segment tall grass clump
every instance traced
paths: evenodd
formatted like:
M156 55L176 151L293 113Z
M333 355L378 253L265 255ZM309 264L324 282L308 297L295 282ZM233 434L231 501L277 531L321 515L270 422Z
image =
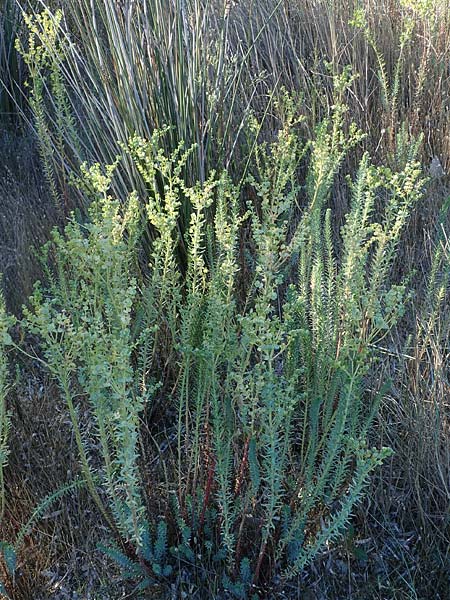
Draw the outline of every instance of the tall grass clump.
M339 104L308 144L301 142L296 104L286 96L282 109L286 120L273 142L257 141L251 171L243 186L235 186L225 171L192 185L186 179L185 167L196 148L166 153L164 139L171 131L156 132L147 140L136 134L127 141L126 154L145 184L145 195L139 199L134 191L125 205L109 194L116 165L83 167L78 186L91 200L87 222L78 222L73 216L63 233L55 232L47 248L55 266L47 271L47 286L37 288L26 314L26 327L40 339L46 365L58 382L74 429L83 478L115 538L101 547L141 589L170 579L175 565L185 565L196 584L215 593L222 588L238 599L261 593L300 574L325 546L340 539L375 467L390 453L388 449L369 448L366 441L383 389L369 388L369 376L378 358L377 347L401 318L408 296L407 284L390 285L389 275L403 228L424 184L418 164L411 160L398 172L372 165L365 154L353 181L349 181L349 207L339 245L334 241L330 203L334 181L349 151L361 142L362 134L354 125L344 134L345 108ZM149 222L155 232L148 267L138 269L137 251L140 235ZM170 458L163 461L154 425L144 417L163 411ZM184 198L192 208L184 233L177 225ZM242 258L239 249L244 229L248 250ZM308 163L306 181L299 177L299 166ZM261 131L257 120L249 119L250 131ZM148 509L157 502L159 518ZM186 260L180 260L179 245L184 247ZM145 205L145 219L138 206Z
M425 572L433 587L421 592L425 598L428 593L445 596L447 589L449 530L448 531L450 456L448 444L449 410L448 394L450 382L449 377L450 352L449 343L449 301L450 256L445 224L447 215L445 209L430 241L431 266L427 274L424 292L417 300L412 332L403 348L392 359L391 369L395 373L397 392L389 395L381 412L381 428L384 439L395 451L390 468L380 475L380 485L392 492L384 496L379 508L380 517L389 529L393 523L414 537L414 549L419 559L420 571L409 573L408 585L421 589L420 575ZM402 559L408 565L410 558L405 550ZM391 495L402 500L400 505Z
M440 543L448 543L448 536L441 533L439 525L443 516L447 514L450 506L450 489L449 485L450 457L447 441L449 418L448 392L450 383L448 369L450 357L449 339L450 323L450 316L447 309L450 289L450 249L444 228L438 236L433 256L424 302L416 317L416 324L414 352L407 365L407 377L406 392L411 400L405 404L407 419L420 424L420 437L415 434L415 454L417 458L412 471L415 475L416 482L414 486L417 504L420 508L418 514L424 535L437 536ZM426 479L432 491L429 501L430 506L424 506L425 500L421 500L421 493L417 481Z
M4 0L0 14L0 122L1 126L9 125L16 120L20 108L24 109L23 94L24 70L19 57L14 46L16 37L19 33L21 27L20 10L15 0Z
M171 129L164 141L167 152L173 151L181 141L195 148L183 168L186 179L192 183L205 180L216 163L225 161L223 139L234 140L233 113L240 99L235 84L238 78L238 66L227 57L229 10L226 3L218 3L147 0L138 4L130 2L115 4L104 1L71 1L60 3L59 9L49 5L41 12L23 13L31 35L27 43L20 46L20 51L30 70L31 104L45 156L44 165L50 165L57 177L62 178L72 169L77 170L85 158L105 165L113 162L120 146L134 133L150 139L153 131L170 125ZM120 198L130 189L143 190L143 183L132 163L124 161L120 166L114 185ZM189 208L184 202L183 219L187 218Z
M262 129L268 139L277 123L266 100L279 98L283 87L292 92L303 90L305 124L311 136L318 122L331 114L334 98L333 78L350 64L356 74L347 99L355 122L368 133L364 147L378 159L395 167L394 149L405 131L417 138L424 134L421 156L427 162L436 157L447 170L448 140L448 78L450 16L447 3L439 0L429 3L404 0L374 4L366 0L354 0L344 3L328 0L249 2L193 2L146 0L142 3L71 1L44 3L32 12L26 2L22 6L31 37L20 49L30 72L30 99L41 144L43 162L52 193L59 204L68 208L81 198L67 186L67 171L78 170L83 160L112 164L120 146L134 133L149 139L155 129L172 126L164 141L166 152L172 152L181 140L195 148L184 168L188 182L205 181L210 171L221 164L239 172L246 163L240 160L247 151L242 125L251 109L265 117ZM128 189L144 190L144 181L128 159L121 164L113 187L119 198L125 198ZM181 215L182 227L186 226L190 207L185 199ZM351 152L347 161L354 167L359 159ZM42 59L36 62L36 50Z
M267 2L237 2L232 10L229 35L230 47L241 60L245 55L244 81L254 81L256 73L260 74L259 93L270 94L280 85L290 90L301 90L304 95L306 122L311 132L322 118L330 113L333 102L333 77L349 64L358 75L353 82L348 100L353 118L368 135L365 142L366 149L384 163L392 151L397 134L405 122L407 130L417 136L423 133L427 143L422 149L423 160L428 161L435 155L445 162L449 154L448 139L448 93L450 82L448 75L450 18L449 4L445 1L381 0L375 3L368 0L351 0L347 2L323 0L307 0L301 3L291 0L281 3L271 0ZM268 16L275 7L275 12L269 21Z

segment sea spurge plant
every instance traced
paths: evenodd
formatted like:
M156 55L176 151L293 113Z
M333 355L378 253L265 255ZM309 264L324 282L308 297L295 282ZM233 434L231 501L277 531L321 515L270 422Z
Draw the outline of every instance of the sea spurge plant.
M149 264L138 273L136 255L138 235L145 230L135 193L124 206L107 194L114 168L83 167L79 186L93 198L87 223L71 221L63 234L55 232L50 246L56 267L48 271L47 291L37 288L27 314L28 327L41 337L45 359L58 381L69 408L86 483L122 546L106 545L105 550L141 588L172 575L172 561L184 561L201 578L208 564L219 573L220 585L237 598L247 598L252 588L261 590L277 573L284 579L297 575L325 546L341 536L374 468L388 455L389 449L367 449L367 433L377 409L377 390L366 391L367 376L376 363L377 346L402 315L408 293L406 284L390 285L389 276L399 239L424 182L417 164L409 160L400 172L373 166L365 154L355 179L348 182L349 210L338 241L328 206L334 182L349 149L361 141L362 133L352 126L343 134L345 109L337 104L333 116L319 127L313 140L304 144L297 134L295 110L288 111L285 123L273 143L257 144L244 187L234 185L227 173L213 174L201 184L187 186L182 175L188 154L181 145L169 156L159 149L164 132L156 132L148 141L134 135L123 149L145 181L145 219L154 230ZM166 513L162 520L146 513L143 474L139 467L139 423L145 404L158 398L172 434L172 463L165 465ZM80 423L87 408L100 444L95 452ZM189 219L182 232L177 218L184 199L190 204ZM309 161L307 178L302 184L298 167ZM243 257L239 255L244 229L248 248Z
M26 311L26 325L31 332L39 334L48 367L59 383L68 406L75 432L84 475L95 498L105 514L112 513L114 525L123 537L139 545L142 527L142 501L137 467L138 417L146 398L134 388L134 373L131 362L133 343L131 335L131 317L136 295L136 281L133 277L139 215L136 197L131 195L125 208L106 194L113 168L107 168L103 174L97 166L83 169L83 184L92 190L94 197L89 212L89 221L83 224L73 218L62 233L55 230L46 251L54 256L54 268L48 270L48 288L44 291L38 287L31 299L31 308ZM76 407L75 400L81 391L88 402L100 446L102 465L95 469L96 461L89 451L93 441L83 435L79 414L83 405ZM97 494L95 480L100 481L108 496L108 508Z
M325 538L334 539L348 517L350 507L361 493L370 470L386 455L386 450L372 452L363 451L365 437L377 404L364 395L364 380L376 357L375 346L392 328L402 314L407 293L405 285L388 285L388 275L406 216L414 202L419 198L424 181L416 163L408 163L402 173L371 167L367 155L362 160L356 180L351 186L352 200L342 233L342 249L338 260L333 247L330 211L322 208L315 218L305 221L307 243L300 250L299 284L290 288L286 305L286 315L291 331L286 367L296 378L301 403L297 415L302 419L298 428L299 481L297 513L292 519L289 533L283 535L280 547L294 540L299 529L307 523L312 506L321 506L326 513L336 500L340 504L339 509L329 514L325 526L308 540L286 572L292 574L303 567ZM375 199L385 198L384 218L378 223L374 218Z

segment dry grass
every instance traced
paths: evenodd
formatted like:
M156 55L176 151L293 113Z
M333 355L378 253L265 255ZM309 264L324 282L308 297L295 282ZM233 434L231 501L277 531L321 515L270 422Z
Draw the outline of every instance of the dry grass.
M1 206L0 219L0 272L4 276L5 298L9 309L17 313L32 289L34 283L41 273L37 253L47 239L50 229L55 222L57 216L48 194L38 162L36 144L30 135L4 128L0 133L0 151L2 158L0 169Z
M21 23L19 5L13 0L4 0L2 6L0 13L0 119L3 123L7 122L10 123L18 120L18 112L23 109L25 104L23 92L23 85L25 74L24 68L22 63L14 48L14 40L19 31Z
M248 73L250 78L260 73L263 83L261 87L267 94L278 85L299 91L304 96L305 111L310 128L314 128L322 115L327 113L332 102L333 76L349 64L357 77L353 83L348 101L351 115L368 135L366 145L370 152L383 161L394 151L395 137L404 121L412 135L425 134L423 154L425 162L438 155L447 173L450 166L449 107L450 72L448 68L450 53L450 6L444 1L430 2L430 9L423 13L411 7L421 4L413 1L401 3L397 0L362 0L306 0L302 2L290 0L281 3L271 0L266 3L237 2L231 14L230 41L236 53L243 57L250 47ZM364 6L374 46L361 31L349 24L357 6ZM400 37L408 22L412 18L414 26L409 40L401 51ZM380 65L374 47L384 63L384 78L379 75ZM390 103L382 96L385 84L392 97ZM270 19L271 7L278 4L279 8ZM251 43L257 31L262 32L255 44Z

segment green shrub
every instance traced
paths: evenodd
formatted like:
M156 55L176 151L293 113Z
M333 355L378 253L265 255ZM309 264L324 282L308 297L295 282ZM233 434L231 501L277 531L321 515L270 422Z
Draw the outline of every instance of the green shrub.
M73 221L66 227L64 236L54 229L51 245L55 255L55 276L48 272L50 285L46 298L38 287L32 299L32 311L27 311L28 328L41 336L45 359L49 369L58 382L69 409L80 454L83 474L96 501L106 516L103 502L97 494L94 479L98 477L108 496L109 506L114 516L114 524L122 536L138 544L142 534L141 529L142 502L140 496L137 468L135 460L138 429L138 416L142 409L145 398L133 393L131 356L133 349L133 342L130 336L130 324L137 283L130 274L136 251L137 205L136 196L132 194L125 214L120 213L119 203L107 195L113 166L107 168L104 175L96 166L84 170L83 183L96 195L90 209L90 221L83 224ZM74 403L79 390L83 391L90 405L100 445L103 464L98 473L90 463L88 440L83 438L76 407Z
M390 451L367 448L367 434L377 409L377 395L366 390L366 378L376 363L378 345L401 317L408 294L406 284L389 285L389 272L409 213L424 184L417 164L409 161L400 172L373 166L365 154L354 181L349 181L350 207L341 231L341 252L333 241L331 209L327 208L334 181L349 150L361 141L361 133L353 126L344 134L344 107L337 105L331 119L322 123L312 141L304 145L299 138L295 105L287 98L283 107L287 119L274 142L257 144L253 171L242 188L235 186L226 172L191 187L184 182L184 167L191 154L180 147L168 156L162 149L165 132L155 132L149 141L133 136L126 151L146 185L146 219L142 219L135 192L124 206L108 194L115 166L84 168L79 187L92 198L88 222L79 224L73 217L62 235L56 231L48 248L55 261L45 290L38 286L26 315L28 329L40 336L45 359L66 400L76 436L84 479L120 544L103 548L124 570L124 577L140 580L139 588L169 577L177 560L187 564L201 581L208 566L218 574L216 584L240 599L280 576L282 581L296 576L327 545L340 538L373 470ZM177 431L171 448L175 461L165 464L166 480L160 483L173 501L162 519L146 512L145 472L139 454L139 422L145 406L155 406L158 399L166 413L166 429ZM138 270L137 246L147 220L156 232L148 268ZM182 198L187 198L192 209L186 233L179 232L178 219ZM305 186L299 177L299 164L308 157L309 166ZM248 251L241 261L238 250L244 229ZM307 203L303 210L297 204L305 189ZM83 428L86 409L93 427ZM381 219L374 208L382 203Z

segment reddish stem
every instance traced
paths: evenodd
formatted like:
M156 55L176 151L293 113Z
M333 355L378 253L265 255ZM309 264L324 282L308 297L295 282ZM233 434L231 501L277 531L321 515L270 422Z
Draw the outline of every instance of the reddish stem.
M208 456L208 475L203 503L199 524L201 530L203 528L205 517L206 511L209 504L211 494L213 485L215 469L215 461L213 456L210 453Z
M244 477L245 470L247 466L248 462L248 455L249 443L251 439L249 435L246 440L244 445L243 456L240 466L237 478L235 484L235 495L238 496L240 492L242 485Z
M262 542L261 547L258 558L258 561L255 570L253 582L256 586L259 580L260 571L262 564L263 559L264 557L267 544L267 540L266 540Z

